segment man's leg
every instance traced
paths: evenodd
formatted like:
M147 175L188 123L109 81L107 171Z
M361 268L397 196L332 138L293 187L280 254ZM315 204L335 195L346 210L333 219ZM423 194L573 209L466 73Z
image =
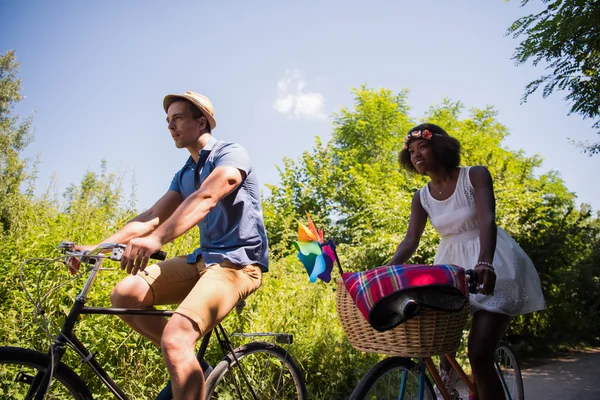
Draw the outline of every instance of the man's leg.
M224 319L231 310L243 299L258 288L261 284L262 274L258 266L236 266L227 260L220 264L212 264L207 269L203 262L197 264L200 277L197 283L180 305L176 313L168 322L163 332L161 346L164 358L171 377L173 395L175 399L204 399L204 382L202 370L196 358L194 349L197 341Z
M119 282L111 294L111 303L113 307L122 308L144 308L153 309L153 295L149 285L144 279L137 275L135 276L131 275ZM167 322L166 318L150 316L132 316L120 315L119 317L133 329L150 340L156 345L160 347L162 333Z
M137 275L128 276L118 283L111 294L111 302L113 307L124 308L146 308L153 309L153 305L170 304L180 304L199 279L199 275L195 265L187 264L185 256L179 256L148 267ZM167 322L167 318L152 316L123 316L119 317L136 331L147 338L160 348L161 345L161 337Z
M174 399L195 399L204 400L204 375L201 367L196 357L195 349L195 345L201 335L200 331L195 323L187 317L180 314L174 314L167 324L163 332L161 346L166 365L171 378L172 390Z
M468 344L468 353L478 393L478 398L482 400L505 400L504 390L495 368L494 363L495 351L498 344L505 332L510 319L508 315L490 312L483 310L475 312L469 337Z

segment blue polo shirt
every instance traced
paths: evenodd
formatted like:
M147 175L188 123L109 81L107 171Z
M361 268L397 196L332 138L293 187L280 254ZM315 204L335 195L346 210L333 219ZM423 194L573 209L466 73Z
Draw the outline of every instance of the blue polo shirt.
M251 167L248 152L237 143L225 143L212 137L200 152L198 166L191 156L174 177L168 190L179 192L184 200L198 189L214 169L220 166L231 166L243 171L246 177L234 191L220 200L198 225L200 232L200 247L188 256L187 263L194 263L203 258L206 264L219 263L227 259L239 265L259 264L263 272L268 271L268 244L261 206L260 189L256 173ZM200 166L204 158L206 163Z

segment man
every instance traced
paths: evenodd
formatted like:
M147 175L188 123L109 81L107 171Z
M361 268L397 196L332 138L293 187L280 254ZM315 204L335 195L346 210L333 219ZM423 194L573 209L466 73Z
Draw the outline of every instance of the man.
M261 285L262 273L268 271L268 246L261 208L260 191L255 172L250 165L248 154L240 145L216 140L211 133L216 125L212 104L209 99L195 92L186 92L181 95L167 95L163 103L167 117L168 127L177 148L186 148L191 155L181 170L176 173L166 194L148 210L137 216L116 233L102 242L127 243L121 265L130 275L117 284L110 297L113 307L150 308L156 305L179 304L175 314L168 320L156 317L140 316L121 316L125 322L161 348L171 379L174 399L204 399L204 376L195 355L194 346L201 337L219 323L238 303ZM199 226L201 246L188 256L180 256L146 267L150 256L167 243L182 235L195 225Z

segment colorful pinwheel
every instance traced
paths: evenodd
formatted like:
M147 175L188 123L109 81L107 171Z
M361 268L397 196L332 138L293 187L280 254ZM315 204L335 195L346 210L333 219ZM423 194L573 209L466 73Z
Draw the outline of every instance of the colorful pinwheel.
M308 227L304 226L302 223L298 222L298 240L293 243L298 251L298 257L303 264L309 276L310 281L314 283L318 278L328 283L331 279L331 273L334 263L337 259L333 240L324 241L322 230L317 230L313 222L307 212L308 223Z

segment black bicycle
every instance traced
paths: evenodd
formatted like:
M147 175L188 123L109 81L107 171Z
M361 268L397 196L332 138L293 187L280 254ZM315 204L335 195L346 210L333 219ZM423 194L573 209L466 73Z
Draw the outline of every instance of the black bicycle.
M104 244L89 252L75 252L73 242L62 242L58 247L65 254L55 259L44 259L44 267L40 273L40 278L46 267L58 261L65 263L68 257L77 257L83 266L73 279L89 274L61 329L46 317L42 305L47 296L65 284L57 285L42 295L38 290L35 298L24 285L23 268L29 260L21 264L21 282L34 307L35 316L44 322L39 325L52 339L48 352L44 353L20 347L0 347L0 399L69 399L86 400L93 399L92 394L81 377L61 361L67 349L71 348L91 369L118 400L130 399L101 366L94 356L78 339L72 331L81 314L170 316L175 312L168 310L159 310L86 307L88 294L98 273L105 258L115 261L120 261L126 245L116 244ZM289 352L293 339L292 335L284 333L228 333L221 324L205 335L200 345L197 356L207 377L206 382L206 399L303 400L307 398L305 383L301 368ZM225 357L211 370L204 357L213 332ZM156 399L171 399L170 388L168 384ZM231 344L237 337L252 341L236 348ZM167 254L159 251L150 258L164 260ZM245 303L240 303L236 308L239 313ZM272 342L261 341L270 337ZM254 341L259 336L260 341Z

